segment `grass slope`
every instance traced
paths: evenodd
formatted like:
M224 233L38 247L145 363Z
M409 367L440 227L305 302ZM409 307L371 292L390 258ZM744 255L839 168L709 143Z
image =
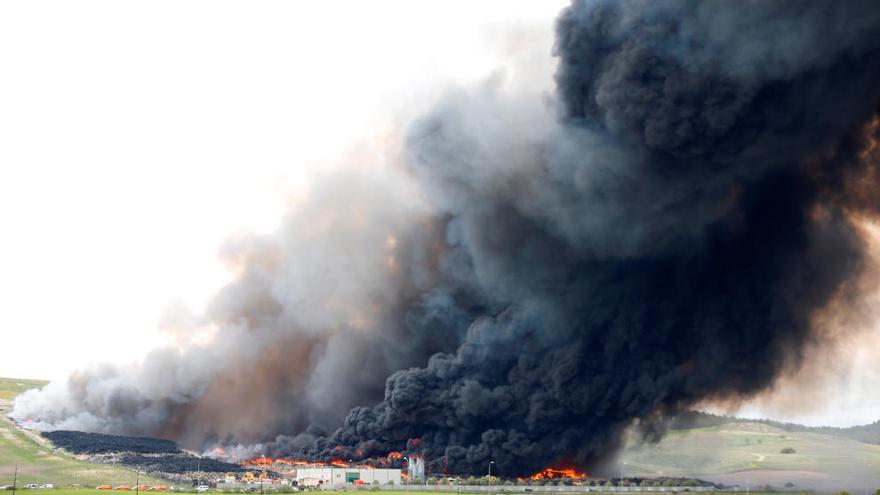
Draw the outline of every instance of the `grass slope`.
M112 465L98 464L81 461L72 456L53 450L49 444L37 435L19 430L7 416L11 409L13 398L25 390L46 385L44 381L0 378L0 485L12 484L15 467L18 464L18 482L19 486L29 483L52 483L56 486L69 486L75 484L94 487L103 484L134 484L136 477L132 470ZM156 478L141 474L142 484L166 484Z
M760 423L734 422L717 426L671 431L659 443L627 447L622 456L626 475L671 476L695 477L709 479L736 473L777 472L782 480L785 475L796 478L880 479L880 446L832 435L810 432L795 432ZM792 455L780 453L785 447L796 450Z
M731 423L758 423L772 426L790 432L811 432L843 437L867 443L880 444L880 420L873 423L843 428L826 426L812 427L794 423L782 422L766 419L746 419L694 411L689 411L680 414L671 421L670 428L674 430L716 426Z
M10 378L4 378L0 377L0 400L6 400L11 401L15 397L26 390L41 387L47 384L48 382L41 380L22 379Z

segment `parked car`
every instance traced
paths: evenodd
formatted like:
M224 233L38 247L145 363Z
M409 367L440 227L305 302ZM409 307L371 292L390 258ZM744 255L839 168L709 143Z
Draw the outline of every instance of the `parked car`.
M27 484L23 487L26 489L37 489L39 485L35 484L31 483L32 484Z
M207 485L199 485L196 490L197 492L201 493L208 492L210 489L211 488Z
M39 489L52 489L54 488L54 484L50 483L48 483L40 485Z

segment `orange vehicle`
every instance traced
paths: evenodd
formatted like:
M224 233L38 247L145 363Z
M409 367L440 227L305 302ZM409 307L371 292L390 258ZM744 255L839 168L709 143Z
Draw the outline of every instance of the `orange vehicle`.
M149 488L149 490L154 491L164 491L168 490L168 487L163 485L157 485Z
M130 491L131 489L131 487L124 485L119 485L114 488L114 490L121 491Z
M97 490L112 490L112 486L110 485L101 485L96 487Z

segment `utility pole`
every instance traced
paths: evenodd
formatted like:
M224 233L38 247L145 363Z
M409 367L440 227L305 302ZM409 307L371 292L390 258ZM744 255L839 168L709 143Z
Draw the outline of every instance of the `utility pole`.
M17 477L17 473L18 465L15 465L14 477L13 486L13 495L15 495L16 489Z
M137 468L136 471L136 495L139 495L139 468Z
M488 476L490 479L492 475L491 472L492 472L491 469L493 464L495 464L495 462L494 461L490 461L488 467Z

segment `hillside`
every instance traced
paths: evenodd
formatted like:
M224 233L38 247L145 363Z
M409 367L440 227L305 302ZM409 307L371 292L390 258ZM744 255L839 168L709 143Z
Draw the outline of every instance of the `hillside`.
M880 420L870 424L854 426L845 428L825 426L813 427L794 423L782 422L766 419L746 419L692 411L682 414L670 421L670 429L678 430L722 425L732 423L759 423L774 427L790 432L811 432L847 438L862 442L880 445Z
M809 431L788 431L765 423L736 420L724 424L687 429L672 430L657 444L630 445L622 456L625 474L631 475L696 477L725 483L756 486L766 484L782 487L789 482L800 488L816 488L845 487L859 490L880 488L880 446L857 441L839 436ZM780 453L784 449L793 449L794 453Z
M103 484L134 484L136 478L133 470L113 465L88 463L52 449L49 443L37 434L21 430L7 417L12 405L12 399L24 390L45 385L43 381L0 378L0 485L11 484L16 464L19 466L18 484L30 483L53 483L57 486L69 486L75 484L92 487ZM141 482L147 484L160 484L160 480L140 474Z

